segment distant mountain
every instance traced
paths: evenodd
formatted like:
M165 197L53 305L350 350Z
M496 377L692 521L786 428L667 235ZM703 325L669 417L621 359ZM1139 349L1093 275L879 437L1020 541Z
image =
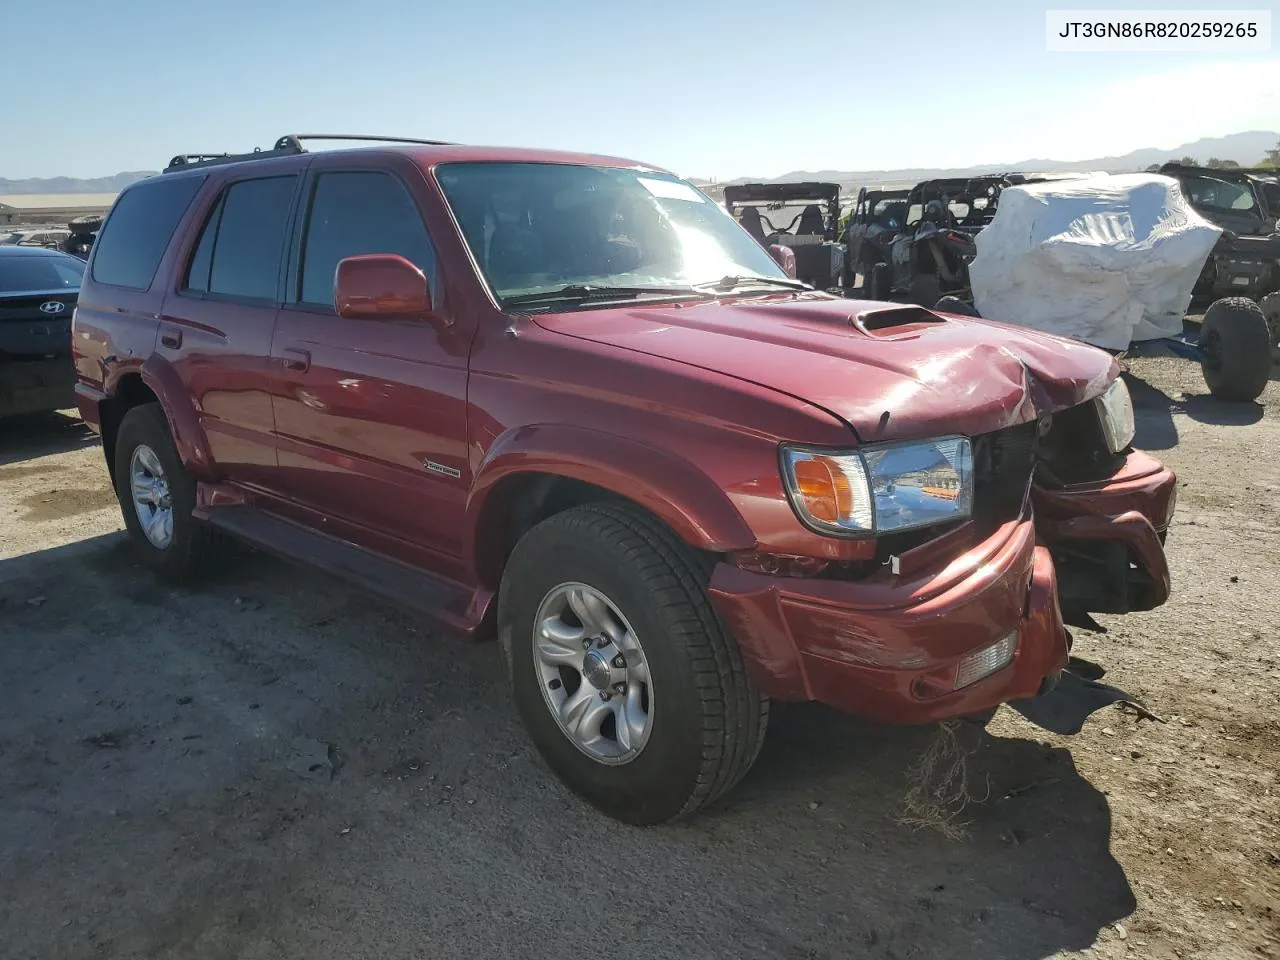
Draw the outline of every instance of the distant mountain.
M104 194L117 193L132 183L153 175L155 171L134 171L120 173L110 176L88 179L80 179L64 177L19 179L15 180L0 178L0 195L59 194Z
M961 177L1010 171L1033 172L1078 172L1101 171L1116 173L1140 171L1151 165L1191 157L1202 163L1211 158L1234 161L1245 166L1254 165L1280 142L1280 133L1272 131L1252 131L1214 138L1204 138L1169 149L1145 148L1121 155L1074 161L1067 161L1039 158L958 168L913 168L890 170L841 171L837 170L793 171L774 178L740 177L727 183L767 182L776 183L808 181L836 182L843 185L906 184L942 177Z
M728 183L822 181L835 182L844 185L909 184L940 177L959 177L1010 171L1035 172L1076 172L1101 170L1114 173L1138 171L1152 165L1190 156L1203 163L1211 158L1234 161L1242 165L1254 165L1280 142L1280 133L1272 131L1252 131L1214 138L1204 138L1169 149L1145 148L1122 155L1074 161L1035 159L957 168L914 168L890 170L850 171L833 170L793 171L774 178L740 177ZM154 171L132 171L101 178L81 179L62 177L13 180L0 178L0 194L54 194L115 193L137 180L154 175ZM725 184L721 183L706 188L714 195Z

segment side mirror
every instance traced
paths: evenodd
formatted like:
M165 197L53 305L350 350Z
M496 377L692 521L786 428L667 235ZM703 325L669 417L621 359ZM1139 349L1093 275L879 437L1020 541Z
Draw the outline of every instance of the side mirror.
M423 271L402 256L389 254L370 254L349 257L340 261L335 272L334 305L339 316L350 319L423 319L432 313L432 302L428 283Z
M769 252L772 257L782 268L788 277L796 279L796 264L794 251L786 246L778 244L769 245Z

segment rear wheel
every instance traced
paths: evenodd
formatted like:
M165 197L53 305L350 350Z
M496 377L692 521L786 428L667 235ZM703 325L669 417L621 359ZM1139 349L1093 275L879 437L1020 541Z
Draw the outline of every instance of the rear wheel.
M129 535L143 561L162 578L175 582L188 580L205 571L220 553L221 542L215 531L192 516L196 497L196 483L183 466L170 434L167 419L158 403L148 403L129 410L120 425L115 448L115 488Z
M746 669L739 650L712 609L705 592L710 566L656 519L631 505L603 503L577 507L540 523L519 542L505 571L499 598L499 630L516 704L534 743L553 770L575 792L613 818L646 826L689 815L721 797L747 773L761 749L769 708Z
M1263 391L1269 379L1272 365L1271 342L1266 319L1259 305L1244 297L1231 297L1215 301L1204 314L1199 341L1203 352L1202 373L1212 394L1224 400L1244 402L1255 400Z

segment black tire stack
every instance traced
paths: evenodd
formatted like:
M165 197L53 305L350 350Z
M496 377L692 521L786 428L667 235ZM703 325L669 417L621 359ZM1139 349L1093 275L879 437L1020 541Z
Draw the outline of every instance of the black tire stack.
M69 253L82 259L87 259L97 233L101 228L104 218L98 215L90 215L72 219L68 224L71 234L66 243L65 252Z

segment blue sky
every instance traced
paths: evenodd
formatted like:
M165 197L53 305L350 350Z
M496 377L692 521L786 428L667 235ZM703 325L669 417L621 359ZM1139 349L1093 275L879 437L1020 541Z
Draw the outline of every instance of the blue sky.
M776 0L772 3L662 0L626 4L597 0L447 0L205 0L0 0L0 33L9 83L0 104L0 177L96 176L134 169L156 169L175 153L266 147L283 132L362 132L596 151L644 159L692 177L775 176L794 169L860 169L1014 161L1031 157L1085 158L1252 129L1280 129L1280 51L1248 55L1046 53L1044 7L1021 0L917 0L869 4L848 0ZM1229 98L1211 88L1229 77L1236 82ZM1116 8L1154 6L1133 0Z

